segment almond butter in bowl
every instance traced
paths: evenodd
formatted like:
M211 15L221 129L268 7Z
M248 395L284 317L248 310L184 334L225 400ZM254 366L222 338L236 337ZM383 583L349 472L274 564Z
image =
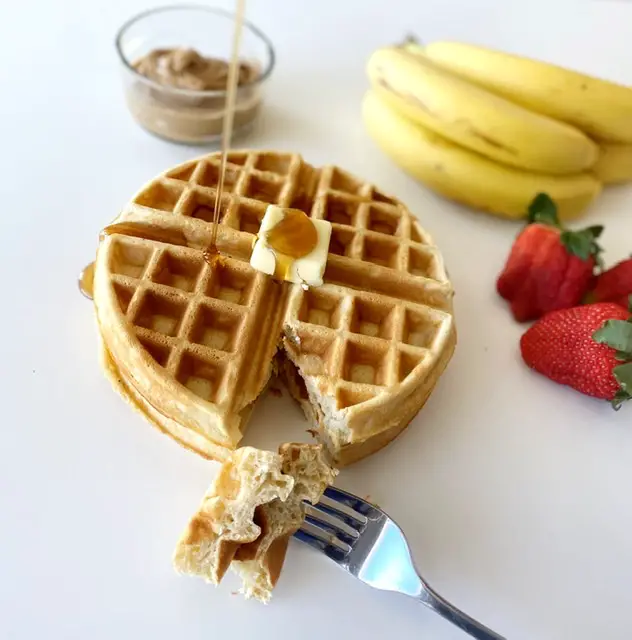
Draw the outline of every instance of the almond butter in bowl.
M188 5L159 8L135 16L120 29L116 41L122 69L126 102L133 117L145 130L170 141L194 145L211 143L220 139L226 106L226 89L234 16L219 9ZM261 109L264 85L274 66L274 50L268 38L245 20L241 34L240 61L234 119L234 137L246 133L256 121Z

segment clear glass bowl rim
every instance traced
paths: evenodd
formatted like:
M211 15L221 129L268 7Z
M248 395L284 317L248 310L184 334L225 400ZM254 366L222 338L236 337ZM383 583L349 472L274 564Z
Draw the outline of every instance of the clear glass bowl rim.
M148 78L137 72L123 52L122 41L128 29L145 18L158 13L173 11L201 11L229 18L234 18L235 14L222 8L193 4L184 4L180 5L167 5L146 10L131 17L120 27L116 35L115 42L116 49L121 62L127 70L131 73L140 81L160 91L188 97L214 97L225 96L226 90L199 90L185 89L163 85ZM238 90L239 91L261 84L269 77L273 70L276 60L275 50L269 38L258 28L245 19L242 27L249 30L262 41L269 55L269 62L267 66L258 77L246 84L241 85Z

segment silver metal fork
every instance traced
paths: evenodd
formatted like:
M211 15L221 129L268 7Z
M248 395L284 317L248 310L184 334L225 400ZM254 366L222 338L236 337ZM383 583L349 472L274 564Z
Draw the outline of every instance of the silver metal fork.
M499 635L459 610L432 590L419 574L414 564L408 544L400 527L383 511L366 501L354 495L333 487L328 487L317 506L306 504L306 518L300 530L296 532L295 537L322 552L352 575L374 588L402 593L418 600L476 639L481 640L506 640Z

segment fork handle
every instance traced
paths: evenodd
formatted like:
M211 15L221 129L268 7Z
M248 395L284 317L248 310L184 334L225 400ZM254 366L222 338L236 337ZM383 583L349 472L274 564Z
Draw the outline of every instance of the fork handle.
M475 620L455 607L439 595L425 584L421 591L417 596L418 600L461 629L477 640L506 640L505 638Z

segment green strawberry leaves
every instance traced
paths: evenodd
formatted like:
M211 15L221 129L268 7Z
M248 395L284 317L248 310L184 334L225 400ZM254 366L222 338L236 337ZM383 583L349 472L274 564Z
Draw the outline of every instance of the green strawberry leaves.
M582 260L588 260L592 255L599 262L599 255L603 250L596 241L603 231L604 227L600 225L595 225L579 231L563 231L560 236L560 240L568 252L578 257Z
M541 223L556 227L561 228L557 214L557 207L554 201L546 193L538 193L528 207L528 223Z
M613 408L616 410L620 409L621 405L626 401L631 399L632 395L628 392L622 389L615 394L615 395L611 402Z
M593 338L596 342L608 345L622 354L627 354L629 360L632 358L632 323L622 320L607 320L600 329L596 330L593 334Z
M602 326L594 332L592 336L596 343L604 344L616 350L615 358L623 363L613 368L612 372L620 387L619 391L615 395L612 401L612 406L618 410L625 401L632 399L632 316L627 321L621 320L607 320ZM632 308L632 296L630 296L630 305Z
M597 263L601 265L601 255L602 249L596 240L603 233L604 227L600 225L595 225L582 230L576 231L565 230L559 220L557 213L557 205L546 193L538 193L528 207L528 223L539 223L554 227L561 231L560 240L568 252L584 261L588 260L592 255Z
M613 369L613 375L621 387L613 399L612 404L615 409L619 409L623 402L632 398L632 361L618 366Z

